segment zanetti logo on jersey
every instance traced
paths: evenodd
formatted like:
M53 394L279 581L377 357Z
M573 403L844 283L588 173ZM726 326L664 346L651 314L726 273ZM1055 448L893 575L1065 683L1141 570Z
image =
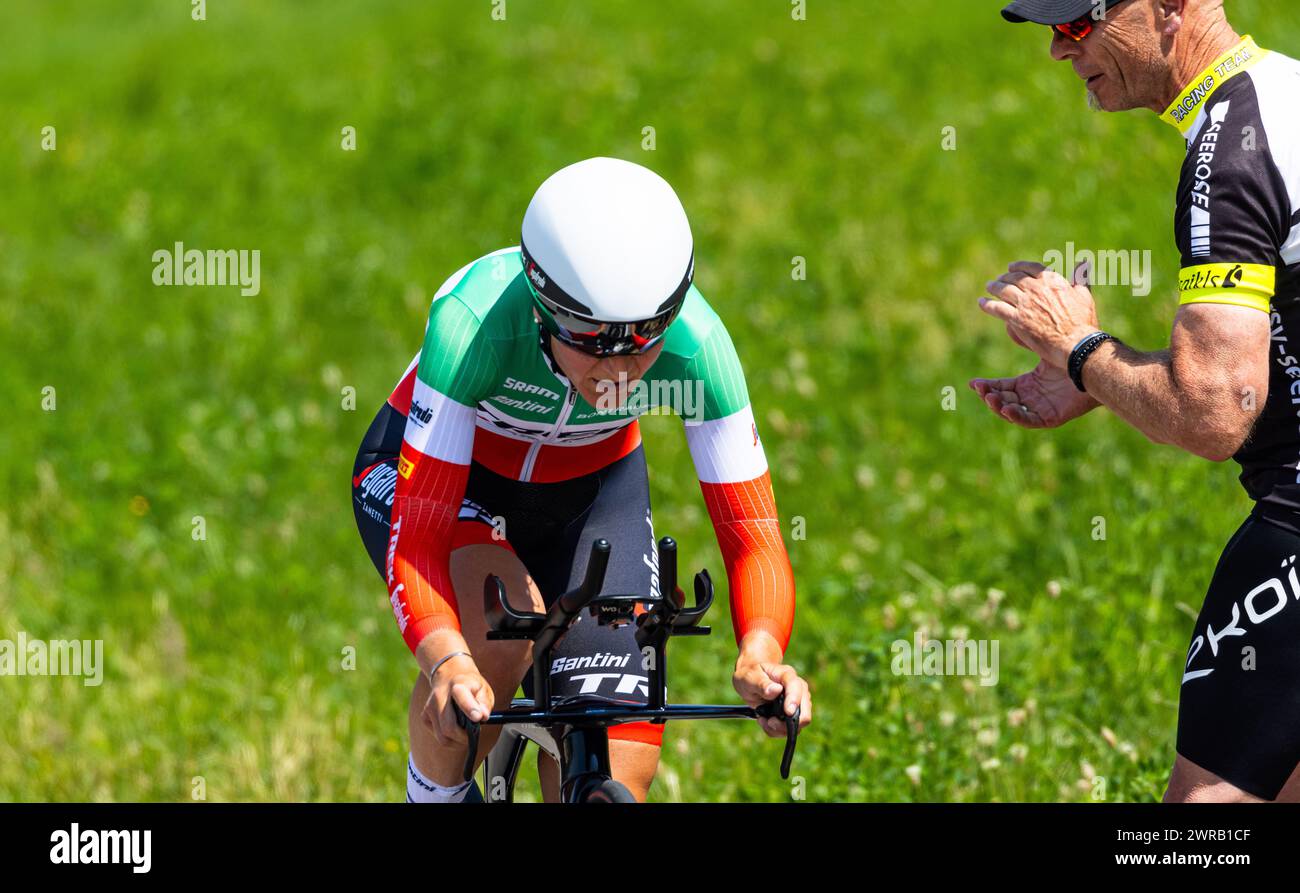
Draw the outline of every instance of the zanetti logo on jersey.
M1231 104L1229 99L1214 106L1209 110L1210 126L1201 135L1197 150L1195 174L1191 197L1191 256L1206 257L1212 253L1210 199L1210 183L1220 134Z

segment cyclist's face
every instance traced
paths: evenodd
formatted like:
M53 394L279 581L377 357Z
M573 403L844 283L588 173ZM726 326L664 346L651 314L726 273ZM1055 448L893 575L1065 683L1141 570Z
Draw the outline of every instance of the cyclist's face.
M1171 17L1181 22L1181 13L1170 11L1181 4L1168 0L1130 0L1109 9L1104 19L1096 22L1091 33L1080 42L1052 30L1051 56L1058 61L1069 61L1080 79L1085 81L1092 106L1105 111L1120 111L1138 108L1151 108L1162 113L1173 97L1168 95L1172 78L1164 37Z
M627 399L626 386L643 378L662 352L662 342L643 354L602 358L585 353L567 345L551 336L551 350L557 364L586 402L597 408L613 408L623 406Z

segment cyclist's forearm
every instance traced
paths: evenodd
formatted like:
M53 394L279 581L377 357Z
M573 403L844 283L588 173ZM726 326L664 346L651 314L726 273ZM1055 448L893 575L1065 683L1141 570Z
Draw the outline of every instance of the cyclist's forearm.
M400 630L408 646L414 654L432 633L447 631L459 634L459 609L452 583L449 564L450 524L431 524L402 530L400 536L406 538L406 543L397 538L390 561L388 577L391 605ZM396 512L401 505L401 499L394 502Z
M437 630L459 631L459 609L450 574L450 549L457 508L464 490L468 471L444 465L440 478L417 469L409 486L400 481L394 500L387 571L390 600L400 631L413 653L428 635ZM442 492L442 498L412 497L410 491L418 493ZM426 467L438 464L426 461Z
M763 631L771 635L784 651L793 626L795 591L793 574L782 536L768 471L751 481L723 484L701 483L706 505L725 564L735 636L738 644L752 631Z
M448 656L461 652L471 655L469 646L459 629L444 627L432 631L422 638L414 653L415 658L422 672L427 678L435 667Z
M1144 353L1116 341L1110 341L1102 345L1085 363L1083 377L1087 392L1122 419L1154 441L1160 443L1175 443L1181 409L1172 376L1170 351L1166 350Z
M1236 416L1224 413L1223 388L1205 379L1189 381L1180 375L1171 350L1142 352L1115 341L1105 342L1087 361L1083 374L1087 391L1118 416L1156 443L1174 445L1205 458L1219 460L1232 456L1246 434L1236 426L1228 427L1227 422L1240 421Z
M743 657L761 662L774 664L784 662L784 651L780 642L772 633L762 629L756 629L744 634L739 643L739 654Z

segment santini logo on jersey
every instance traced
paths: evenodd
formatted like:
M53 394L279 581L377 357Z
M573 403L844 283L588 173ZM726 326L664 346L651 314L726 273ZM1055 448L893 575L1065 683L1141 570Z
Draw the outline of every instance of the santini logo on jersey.
M546 413L550 411L552 407L530 400L517 399L504 396L496 396L491 399L505 406L524 412L537 413Z

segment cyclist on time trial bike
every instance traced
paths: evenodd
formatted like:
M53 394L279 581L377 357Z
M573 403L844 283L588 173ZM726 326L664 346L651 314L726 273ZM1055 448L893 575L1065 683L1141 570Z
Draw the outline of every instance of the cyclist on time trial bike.
M738 655L732 682L744 701L754 706L781 696L788 716L801 707L803 724L812 718L808 686L783 659L793 625L794 580L780 530L767 464L739 362L727 329L693 284L694 248L686 213L665 180L638 164L595 157L559 170L541 185L525 213L520 246L495 251L458 270L434 295L422 347L366 433L353 471L354 511L368 553L386 583L400 630L420 665L409 708L408 801L457 802L482 798L476 786L462 780L468 740L454 722L453 701L475 722L512 695L529 667L531 644L519 641L488 641L481 594L488 574L499 576L515 609L539 611L581 580L592 541L604 537L613 545L604 594L658 594L657 564L646 464L636 417L658 407L678 412L726 568ZM647 679L631 626L602 626L583 615L561 642L551 668L554 695L645 703ZM663 725L628 723L610 728L613 776L643 800L656 770ZM500 729L483 727L479 760L490 750ZM767 734L784 735L782 721L766 719ZM554 766L542 786L553 799Z

